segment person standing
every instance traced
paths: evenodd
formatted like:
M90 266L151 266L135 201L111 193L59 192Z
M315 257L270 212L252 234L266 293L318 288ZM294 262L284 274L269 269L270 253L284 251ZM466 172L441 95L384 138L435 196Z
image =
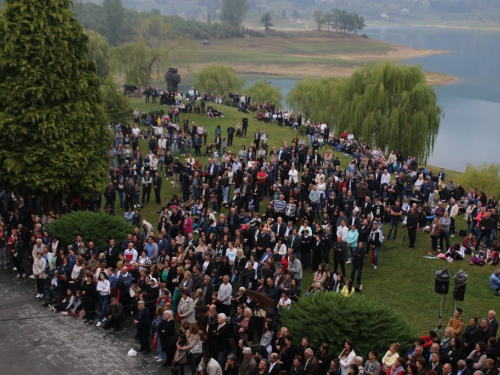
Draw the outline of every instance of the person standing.
M156 203L157 205L161 204L161 190L162 180L158 172L155 172L155 176L153 180L153 186L155 194Z
M37 294L35 298L42 298L46 281L45 280L47 276L45 270L47 265L47 261L42 257L42 252L37 252L36 257L34 260L32 269L34 277L35 277L36 281Z
M418 216L416 212L415 208L411 207L409 214L407 216L407 226L409 241L409 248L414 250L415 246L416 237L418 222Z
M249 121L247 116L244 116L242 120L242 135L246 137L247 133L247 132ZM257 147L258 149L258 146Z
M14 240L12 245L12 249L13 253L12 252L14 266L17 270L18 274L16 277L18 278L22 276L22 277L26 277L25 269L22 265L24 256L24 243L20 235L16 232L14 235Z
M355 279L356 271L358 272L356 282L357 288L361 288L361 283L362 271L366 254L366 251L363 242L360 241L357 248L353 251L352 256L352 263L351 278L354 282Z
M396 200L394 204L391 208L391 215L390 228L388 234L388 240L390 240L392 232L394 228L394 232L393 241L396 241L396 238L399 225L401 221L402 215L402 209L398 200Z
M229 282L229 276L224 274L223 279L223 284L220 285L218 293L219 301L221 304L222 312L226 314L226 316L230 316L231 302L232 290L232 286Z
M232 146L234 134L235 133L235 129L231 123L227 130L228 137L227 144L228 148L230 146Z
M142 191L142 204L144 207L145 203L149 204L151 189L153 181L149 171L146 171L144 176L142 179L142 184L143 186Z
M334 271L332 272L336 273L339 265L342 271L342 275L345 276L345 253L346 251L345 244L342 240L342 236L338 236L337 238L337 242L333 245L334 251Z
M139 338L140 344L140 348L138 352L142 352L146 354L150 353L151 351L149 343L149 334L150 330L151 320L150 314L148 310L145 306L145 302L141 299L138 303L138 308L134 315L134 323L137 328L137 334Z
M450 246L449 235L450 237L451 220L447 211L445 211L443 216L439 220L440 225L441 223L440 240L440 249L445 251L446 252L447 252ZM446 243L446 248L443 247L443 239L445 239Z
M379 228L377 222L373 222L373 226L369 236L369 244L372 251L371 260L371 264L374 270L377 270L378 266L378 255L379 249L382 243L383 237L382 233Z

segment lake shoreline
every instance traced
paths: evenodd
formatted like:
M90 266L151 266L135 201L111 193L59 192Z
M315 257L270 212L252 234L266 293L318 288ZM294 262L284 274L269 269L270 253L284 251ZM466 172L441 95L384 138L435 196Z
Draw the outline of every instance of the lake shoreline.
M375 23L373 24L367 24L365 29L370 28L408 28L412 27L419 28L438 28L447 29L466 30L489 31L500 31L500 26L496 27L467 26L450 25L442 24L396 24L398 23L392 24L383 24Z

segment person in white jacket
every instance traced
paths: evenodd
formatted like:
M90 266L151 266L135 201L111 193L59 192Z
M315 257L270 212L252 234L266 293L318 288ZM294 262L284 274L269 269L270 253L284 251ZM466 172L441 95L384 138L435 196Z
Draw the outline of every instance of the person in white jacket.
M298 172L295 167L296 166L292 164L291 168L289 172L289 179L292 183L294 186L298 184Z
M345 347L339 357L339 363L341 371L341 375L348 375L350 366L352 365L356 356L356 354L354 350L354 344L351 340L347 340L345 343L344 347Z
M451 198L449 203L445 211L449 213L449 217L451 218L451 221L450 234L453 238L456 231L455 226L455 219L459 212L459 208L454 198Z
M105 318L107 305L108 305L110 292L110 283L105 272L100 272L98 282L95 290L99 293L99 297L101 309L101 314L97 324L96 325L98 328L102 323Z

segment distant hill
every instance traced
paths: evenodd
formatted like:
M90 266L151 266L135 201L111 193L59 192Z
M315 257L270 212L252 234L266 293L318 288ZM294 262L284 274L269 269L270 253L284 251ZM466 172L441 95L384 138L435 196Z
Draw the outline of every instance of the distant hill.
M500 22L500 0L248 0L250 11L246 21L252 26L258 26L260 17L264 12L270 12L274 20L278 24L294 19L312 19L312 13L317 9L325 11L336 7L361 14L368 22L386 21L390 23L419 22L440 23L440 21L456 21L479 22L483 21ZM123 0L124 7L141 11L160 10L161 14L168 15L175 14L183 17L201 20L206 20L209 13L212 20L217 20L221 0ZM102 0L79 0L83 2L91 2L102 3Z

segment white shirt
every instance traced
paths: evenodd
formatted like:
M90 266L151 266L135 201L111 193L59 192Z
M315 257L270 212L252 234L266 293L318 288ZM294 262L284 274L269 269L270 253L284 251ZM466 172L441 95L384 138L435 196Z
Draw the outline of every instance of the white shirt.
M343 226L339 226L337 229L337 237L342 237L342 241L345 242L347 241L348 229L346 226L342 227Z
M390 183L390 179L391 175L388 173L383 173L381 176L381 184L385 184L389 185Z

